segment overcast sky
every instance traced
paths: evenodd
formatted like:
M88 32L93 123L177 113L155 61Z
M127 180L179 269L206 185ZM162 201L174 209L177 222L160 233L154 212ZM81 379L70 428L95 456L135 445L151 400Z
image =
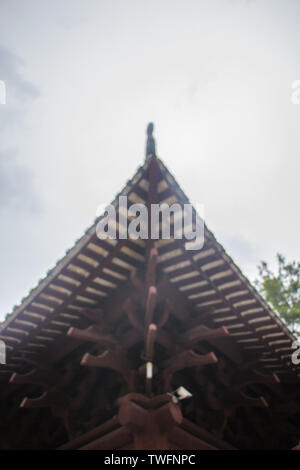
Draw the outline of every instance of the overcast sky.
M148 121L154 121L158 156L163 160L194 204L204 203L206 224L251 281L256 277L258 263L262 258L274 265L275 253L280 252L290 260L299 258L300 220L299 216L300 132L300 105L291 104L292 82L300 78L300 2L296 0L45 0L0 0L0 79L6 83L7 103L0 106L0 287L0 320L27 294L93 221L99 204L110 202L144 160L145 130Z

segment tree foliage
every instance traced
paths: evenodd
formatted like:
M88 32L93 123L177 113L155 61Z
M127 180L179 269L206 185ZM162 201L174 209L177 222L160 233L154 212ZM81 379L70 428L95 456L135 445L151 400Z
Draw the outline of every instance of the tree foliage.
M259 277L255 282L258 289L265 299L280 316L293 333L300 335L300 263L295 261L287 263L284 256L277 254L277 260L278 266L277 273L273 273L266 262L262 261L258 267L259 273Z

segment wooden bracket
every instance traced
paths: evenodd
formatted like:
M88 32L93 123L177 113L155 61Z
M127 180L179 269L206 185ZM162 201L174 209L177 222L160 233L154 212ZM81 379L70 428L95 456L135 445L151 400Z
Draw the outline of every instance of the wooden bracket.
M184 345L184 347L188 347L192 346L201 341L205 341L209 342L212 339L222 338L228 336L229 333L226 327L223 327L215 329L211 329L203 325L200 325L188 330L181 335L180 334L179 343Z
M113 370L121 375L125 381L128 385L130 390L132 389L134 382L136 371L132 370L130 362L125 358L123 352L119 350L117 351L107 350L100 355L94 356L89 353L84 354L81 361L81 365L85 366L94 367L107 368Z
M134 311L134 310L131 299L128 299L124 304L124 309L127 314L128 318L128 319L132 326L138 330L142 331L145 329L144 328L141 322L137 317Z
M276 384L280 383L280 379L275 373L267 374L263 374L255 370L244 370L238 372L233 379L233 384L236 388L240 389L248 385L253 384Z
M178 371L186 368L195 367L202 367L206 365L213 364L219 362L217 358L213 352L204 355L196 353L192 350L187 350L189 351L184 351L176 355L170 359L166 361L163 365L164 370L163 373L164 391L170 391L171 381L174 374Z
M152 285L152 286L149 287L148 291L146 304L145 319L145 325L147 326L152 322L153 314L156 305L157 299L157 291L156 287Z
M176 426L181 424L183 419L179 404L172 403L169 397L165 396L157 396L151 399L139 394L129 394L118 399L119 408L118 419L120 424L128 428L133 433L136 449L168 449L168 444L167 437L169 432Z
M171 307L169 299L168 298L165 302L163 312L160 319L159 318L158 324L158 328L162 328L167 322L169 318L170 310L171 312Z
M117 344L117 340L110 335L106 334L103 334L100 330L96 325L92 325L86 329L80 329L73 327L69 328L68 333L67 331L67 336L86 342L90 342L94 343L99 344L105 348L112 347L116 347L118 343Z
M153 323L148 326L146 338L145 358L146 360L152 362L153 360L154 348L155 338L156 340L157 326Z
M152 247L149 254L147 269L146 273L145 286L145 290L147 296L147 294L150 286L154 286L156 282L156 267L158 254L158 250L154 247Z
M38 385L46 387L53 385L58 381L58 376L52 373L47 373L46 371L35 369L25 374L13 373L10 378L9 383L20 384L31 384Z

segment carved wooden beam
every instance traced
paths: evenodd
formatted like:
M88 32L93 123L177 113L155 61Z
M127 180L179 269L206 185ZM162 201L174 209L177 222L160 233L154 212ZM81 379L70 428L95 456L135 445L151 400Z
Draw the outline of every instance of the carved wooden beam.
M171 351L173 350L175 345L174 342L174 341L171 335L163 329L158 329L156 338L156 342L160 344L166 349L169 351Z
M148 327L146 335L145 348L146 370L146 391L147 395L150 395L152 390L153 367L154 344L155 342L157 331L157 326L154 324L150 324Z
M129 332L122 336L117 338L121 347L125 350L129 349L131 347L135 344L143 340L143 332L140 330L134 329L130 329Z
M168 298L165 302L164 308L161 317L158 322L158 328L162 328L167 322L168 321L171 310L171 305L169 300Z
M267 374L263 374L255 370L244 370L238 372L233 379L233 385L238 388L242 388L250 384L276 384L280 383L280 379L275 373Z
M144 339L144 327L143 331L135 329L130 330L129 332L119 338L117 338L121 347L126 350ZM172 336L167 333L164 329L158 329L156 336L156 342L163 346L166 349L170 351L174 348L174 342Z
M128 427L134 436L135 449L167 449L167 435L173 427L182 423L182 414L179 405L174 403L165 395L162 401L156 399L159 397L151 399L139 394L129 394L118 400L119 406L118 420L122 426Z
M35 398L31 398L25 397L20 404L20 408L33 408L50 407L53 403L54 402L50 399L49 398L48 394L49 395L47 391L45 391L39 397Z
M174 373L179 370L190 367L200 367L205 365L217 363L218 359L213 352L204 355L196 353L192 350L183 351L164 363L164 368L170 372Z
M194 367L202 367L206 365L213 364L219 362L217 358L213 352L203 355L197 353L191 350L187 350L189 351L184 351L176 355L170 359L166 361L163 365L163 372L164 390L169 391L171 383L172 377L177 371L187 368Z
M229 335L228 329L224 327L213 329L211 329L203 325L200 325L196 327L188 330L182 334L179 338L179 343L184 345L185 347L189 347L201 341L205 341L209 342L211 339L215 339L222 338Z
M52 385L58 381L58 377L51 371L50 373L46 371L42 371L37 369L35 369L25 374L13 373L10 378L9 383L20 384L30 384L44 386L44 387Z
M37 408L50 407L52 410L54 415L59 416L65 413L68 406L68 401L66 397L59 391L55 389L43 392L39 397L35 398L31 398L25 397L20 404L20 408Z
M169 432L174 425L181 425L183 418L179 405L171 402L165 404L159 408L153 411L153 417L158 425L162 432Z
M132 389L134 382L134 378L136 374L136 371L132 370L130 362L128 361L123 352L119 350L117 351L108 350L98 356L94 356L88 353L84 354L80 364L84 366L106 368L113 370L121 375L130 388L128 389Z
M129 444L133 439L131 432L125 427L121 427L79 448L79 450L111 450L120 449L127 444Z
M168 436L168 440L176 445L177 449L192 450L216 450L219 449L210 444L200 439L194 435L184 430L179 427L174 427Z
M129 299L124 303L124 309L127 314L128 318L128 319L132 326L138 330L144 331L144 328L142 324L135 314L133 306L132 301L133 300Z
M73 327L69 328L67 335L73 338L86 342L86 341L99 344L105 348L114 347L118 344L115 338L110 335L102 333L97 326L93 325L84 330Z
M225 336L213 339L214 338L210 338L210 344L215 348L233 361L234 363L239 365L244 363L243 362L244 358L241 349L232 337L228 336Z
M150 251L148 261L145 283L146 293L148 292L150 286L154 286L156 282L156 267L158 254L158 250L157 249L153 247Z
M133 285L139 292L143 293L144 291L144 284L140 278L138 277L137 272L132 272L130 275L130 279Z
M152 321L153 315L157 300L157 289L153 285L149 287L148 292L146 304L145 319L145 325L148 326Z
M119 352L107 350L98 356L94 356L88 353L84 354L84 355L81 361L81 365L88 366L105 368L109 368L117 371L123 374L128 372L131 369L129 361L125 358L123 354Z
M141 394L136 392L132 392L122 396L118 399L118 403L120 407L123 403L130 401L131 401L140 405L144 408L147 409L155 409L160 407L166 403L168 403L173 400L172 399L169 394L165 393L164 394L156 395L150 398L143 394Z
M56 450L70 450L74 449L75 450L96 439L106 435L113 431L117 428L119 428L118 420L116 415L114 417L98 426L90 431L89 431L62 445Z
M224 408L248 407L253 407L266 408L269 406L265 398L261 396L256 398L250 397L245 394L241 392L229 391L219 398Z
M170 285L168 277L166 273L163 273L163 276L161 280L157 285L158 299L158 301L162 301L167 297L170 295Z
M153 360L154 348L155 338L156 340L157 326L154 324L150 324L148 327L146 339L146 344L145 353L146 361L150 361L151 363Z
M276 350L276 346L274 344L273 346L269 344L270 341L266 338L264 338L264 332L262 331L259 332L251 322L247 316L243 316L239 308L235 306L234 301L227 298L225 293L221 290L217 283L213 280L211 278L208 274L201 265L195 262L190 252L185 252L187 253L192 266L199 270L201 275L215 291L217 298L220 298L224 304L229 308L231 312L237 316L240 321L246 325L246 328L250 330L255 338L257 338L260 343L265 346L268 350L272 350L272 352L278 359L285 368L286 366L285 361L281 356L279 351ZM253 296L249 290L249 295L241 297L244 301L247 297L252 300Z
M118 420L122 426L128 426L131 430L135 432L143 430L148 424L150 417L148 411L143 408L139 405L129 400L127 402L123 402L120 407L118 415Z

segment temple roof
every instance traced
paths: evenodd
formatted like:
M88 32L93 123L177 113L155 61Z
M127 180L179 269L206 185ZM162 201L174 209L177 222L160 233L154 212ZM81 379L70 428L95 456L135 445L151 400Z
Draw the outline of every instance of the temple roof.
M300 410L297 404L300 368L291 363L292 343L295 339L279 317L262 298L205 225L203 247L199 250L188 250L184 239L135 240L131 239L99 239L95 229L104 214L95 220L85 233L37 286L29 293L0 326L0 337L7 345L7 364L0 367L1 393L3 403L12 400L11 411L17 423L22 417L15 408L24 408L56 407L65 421L65 410L69 405L81 423L86 423L79 431L91 429L91 425L102 425L116 413L115 402L126 390L144 393L163 402L174 386L185 385L195 397L193 404L185 410L183 425L174 431L178 442L187 429L194 435L218 427L219 438L225 433L228 443L252 448L259 437L260 419L265 423L264 437L271 430L268 439L291 447L297 443ZM161 160L154 156L148 157L112 203L118 212L119 196L127 196L129 204L142 203L148 206L153 203L188 204L189 200ZM144 391L142 382L147 361L153 365L154 382ZM102 395L88 412L86 406L94 400L88 385L97 383ZM238 425L246 426L248 432L236 435L233 428ZM122 381L113 375L102 376L104 368L114 370ZM231 429L226 423L233 409L235 416ZM73 401L65 398L73 389L77 391ZM100 376L85 369L101 367ZM260 413L247 414L250 408L263 408ZM34 427L33 415L26 415L30 425ZM203 427L196 432L193 426L200 423ZM207 442L215 442L216 435L212 434ZM39 395L40 387L45 391L37 398L27 398ZM223 423L217 424L221 412ZM218 440L221 449L227 445ZM55 445L65 442L60 437ZM269 407L271 414L263 414Z
M9 360L5 369L1 368L1 376L9 376L12 370L11 363L22 354L34 356L48 351L64 336L68 328L77 324L81 317L81 311L87 308L100 308L106 304L130 278L130 274L141 267L145 260L145 240L98 240L96 233L96 227L101 216L94 221L85 233L47 275L22 301L0 326L1 337L7 344ZM163 273L167 274L171 284L193 311L198 314L205 313L216 327L222 325L230 331L230 336L239 350L260 352L266 367L280 375L298 371L291 364L291 344L295 339L283 322L263 299L243 274L205 225L205 246L199 251L185 250L184 240L159 240L155 242L158 252L158 264ZM117 207L119 195L126 195L132 203L146 203L149 191L149 161L147 159L111 204ZM161 160L156 159L158 164L158 203L189 203L188 199Z

